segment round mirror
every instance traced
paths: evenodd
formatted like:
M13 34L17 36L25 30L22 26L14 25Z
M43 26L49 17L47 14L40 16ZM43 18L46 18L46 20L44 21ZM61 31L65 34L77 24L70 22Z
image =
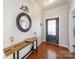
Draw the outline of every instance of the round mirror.
M30 16L25 13L22 13L18 14L18 15L16 19L16 22L18 29L22 31L23 32L27 32L31 27L31 20Z

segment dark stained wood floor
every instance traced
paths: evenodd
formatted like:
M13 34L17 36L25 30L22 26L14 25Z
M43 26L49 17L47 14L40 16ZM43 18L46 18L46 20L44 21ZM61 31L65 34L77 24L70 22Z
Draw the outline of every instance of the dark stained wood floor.
M38 48L37 54L36 51L32 52L27 58L24 59L75 59L74 56L74 54L70 53L68 49L63 47L61 47L57 45L51 44L45 42L41 43L39 47Z

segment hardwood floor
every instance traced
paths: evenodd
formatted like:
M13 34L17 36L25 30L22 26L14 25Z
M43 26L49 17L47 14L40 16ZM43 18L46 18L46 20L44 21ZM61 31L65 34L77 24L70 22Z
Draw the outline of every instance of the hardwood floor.
M59 45L50 44L46 42L43 42L43 44L42 42L38 48L37 54L36 51L32 52L27 58L24 59L75 59L74 56L74 54L70 53L69 50L63 47L57 46Z

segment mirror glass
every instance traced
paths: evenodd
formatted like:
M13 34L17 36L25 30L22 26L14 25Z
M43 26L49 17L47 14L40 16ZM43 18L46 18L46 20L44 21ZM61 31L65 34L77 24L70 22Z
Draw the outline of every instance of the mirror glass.
M16 24L19 30L23 32L26 32L30 30L32 24L31 19L29 15L23 12L21 14L20 12L16 18Z
M20 25L23 29L27 29L29 26L29 21L27 17L25 16L21 16L20 20L19 21Z

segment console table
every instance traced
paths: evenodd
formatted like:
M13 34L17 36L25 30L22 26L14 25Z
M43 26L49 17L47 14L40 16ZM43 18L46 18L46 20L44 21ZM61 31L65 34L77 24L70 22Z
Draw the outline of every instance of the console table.
M32 51L34 50L34 43L36 40L36 54L37 52L37 39L34 37L26 39L25 40L13 45L8 47L4 49L3 50L6 56L8 56L12 54L13 54L13 59L15 59L15 52L17 52L17 59L19 59L19 51L25 47L26 47L30 44L32 44L32 46L31 51L29 51L26 55L21 58L22 59L27 55Z

